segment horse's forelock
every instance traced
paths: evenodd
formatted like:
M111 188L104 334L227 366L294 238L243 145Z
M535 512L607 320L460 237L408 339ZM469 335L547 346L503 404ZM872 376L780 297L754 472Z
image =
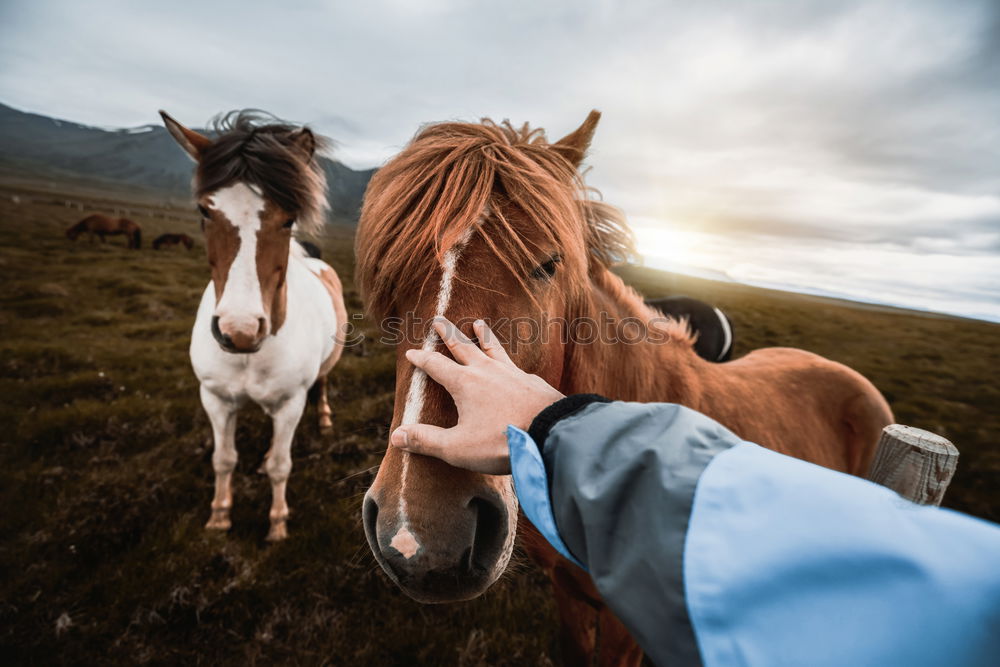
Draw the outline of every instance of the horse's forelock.
M219 135L202 155L195 177L196 195L202 196L240 181L259 188L264 197L296 217L297 227L308 235L318 233L323 227L328 206L325 174L316 156L307 155L294 139L303 129L256 110L233 111L215 119L211 128ZM316 150L321 150L329 144L324 137L312 134Z
M526 275L538 259L539 244L558 248L571 279L570 290L583 290L588 266L592 260L602 264L625 258L632 250L631 236L620 213L608 205L590 199L578 171L548 144L541 128L513 127L507 122L498 125L487 119L480 124L442 123L424 127L408 146L374 175L366 193L356 244L358 282L370 314L385 318L392 310L396 289L417 279L426 281L440 264L445 252L479 224L484 224L482 238L500 263L528 290ZM524 239L504 212L515 208L538 224L538 238Z

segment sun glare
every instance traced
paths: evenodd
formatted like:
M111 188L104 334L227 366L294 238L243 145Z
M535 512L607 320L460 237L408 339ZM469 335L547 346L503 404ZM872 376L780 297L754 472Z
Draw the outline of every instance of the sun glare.
M647 263L665 268L679 270L687 268L716 268L717 261L706 246L712 240L709 235L692 231L672 229L667 222L639 217L632 219L632 228L635 234L639 253Z

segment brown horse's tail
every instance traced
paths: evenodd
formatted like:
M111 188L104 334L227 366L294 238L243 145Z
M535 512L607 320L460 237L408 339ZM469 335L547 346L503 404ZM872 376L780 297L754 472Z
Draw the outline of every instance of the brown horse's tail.
M136 225L134 230L133 237L133 241L134 243L133 248L138 250L141 246L141 228Z

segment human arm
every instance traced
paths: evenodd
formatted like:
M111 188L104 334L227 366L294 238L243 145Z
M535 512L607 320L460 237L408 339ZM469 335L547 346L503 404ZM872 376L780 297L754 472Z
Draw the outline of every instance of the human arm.
M478 376L461 370L467 350L452 345L473 345L451 336L445 338L457 361L419 354L415 361L454 394L460 417L455 429L419 430L409 450L436 455L457 466L464 460L483 472L505 473L512 465L517 495L527 515L558 550L588 569L602 596L657 664L989 664L1000 651L1000 528L950 511L914 506L885 488L746 443L710 418L675 404L608 403L596 398L556 397L531 380L498 399L492 388L475 399ZM525 380L509 369L487 365L508 381ZM497 435L509 424L506 441Z

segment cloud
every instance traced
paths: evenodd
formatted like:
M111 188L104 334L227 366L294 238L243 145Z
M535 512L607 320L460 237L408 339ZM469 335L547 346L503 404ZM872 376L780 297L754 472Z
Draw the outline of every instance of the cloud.
M163 106L184 121L198 125L221 110L254 106L315 126L337 140L337 155L353 167L375 166L399 150L424 122L487 116L546 127L555 138L573 129L593 107L605 113L592 150L589 180L631 215L682 229L719 233L898 243L917 252L950 239L956 252L980 253L996 244L988 234L1000 224L1000 5L993 0L757 3L734 2L591 1L479 3L466 0L345 2L230 3L34 2L18 0L0 8L0 99L18 107L98 125L136 125L156 121L155 110Z

